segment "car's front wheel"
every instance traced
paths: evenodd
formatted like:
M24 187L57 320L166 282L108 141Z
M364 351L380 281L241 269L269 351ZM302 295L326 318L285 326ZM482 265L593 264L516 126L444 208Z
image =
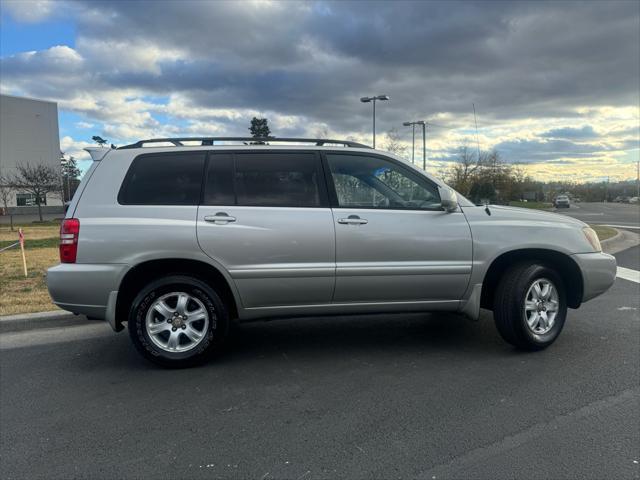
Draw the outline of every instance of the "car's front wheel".
M567 313L566 294L564 284L560 275L553 269L545 265L534 263L522 263L514 266L504 274L498 286L494 300L494 319L499 333L506 341L519 348L527 350L538 350L546 348L554 342L560 333L564 325Z
M200 363L220 348L227 334L229 323L227 310L220 298L210 286L198 279L187 275L170 275L146 285L139 293L132 303L129 315L128 327L131 339L139 352L149 360L166 367L185 367Z

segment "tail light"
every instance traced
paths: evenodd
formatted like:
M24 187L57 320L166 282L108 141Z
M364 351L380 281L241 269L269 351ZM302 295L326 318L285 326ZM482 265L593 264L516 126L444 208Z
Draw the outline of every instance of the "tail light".
M60 241L59 250L61 263L76 263L78 240L80 225L79 219L73 218L68 218L63 220L60 230Z

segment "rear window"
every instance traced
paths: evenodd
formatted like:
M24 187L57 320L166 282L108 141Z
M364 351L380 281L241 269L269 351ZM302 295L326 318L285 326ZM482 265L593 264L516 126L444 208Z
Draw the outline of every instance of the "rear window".
M130 205L195 205L199 204L205 159L205 152L157 154L145 154L134 159L121 188L118 198L119 204Z

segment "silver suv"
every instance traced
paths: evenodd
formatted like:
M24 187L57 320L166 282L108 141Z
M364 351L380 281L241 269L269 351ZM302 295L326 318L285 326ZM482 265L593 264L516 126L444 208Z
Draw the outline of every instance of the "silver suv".
M69 208L60 233L60 264L48 270L47 281L52 300L61 308L107 321L118 332L126 322L133 343L146 358L168 367L193 364L220 350L232 322L288 316L339 315L373 312L455 311L476 320L481 308L492 310L498 330L506 341L522 349L537 350L549 346L561 332L568 310L606 291L615 282L616 259L602 252L596 232L580 221L551 213L498 206L476 206L434 177L400 159L355 143L335 140L206 138L149 140L116 149L92 149L93 162Z

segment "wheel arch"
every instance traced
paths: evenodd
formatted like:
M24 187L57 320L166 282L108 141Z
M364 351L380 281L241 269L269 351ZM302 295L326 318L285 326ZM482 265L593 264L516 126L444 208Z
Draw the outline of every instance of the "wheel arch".
M115 315L116 325L120 330L123 319L127 318L131 303L142 287L153 280L165 275L180 274L192 276L208 284L215 289L229 310L230 319L236 319L238 315L238 301L229 280L215 267L208 263L198 260L178 258L149 260L136 265L127 271L120 283L116 303Z
M481 308L493 309L494 293L502 276L509 267L516 263L526 261L537 262L556 270L562 278L566 289L568 307L577 308L581 305L584 287L582 274L579 265L568 255L554 250L529 248L506 252L500 255L493 260L484 277L481 298Z

